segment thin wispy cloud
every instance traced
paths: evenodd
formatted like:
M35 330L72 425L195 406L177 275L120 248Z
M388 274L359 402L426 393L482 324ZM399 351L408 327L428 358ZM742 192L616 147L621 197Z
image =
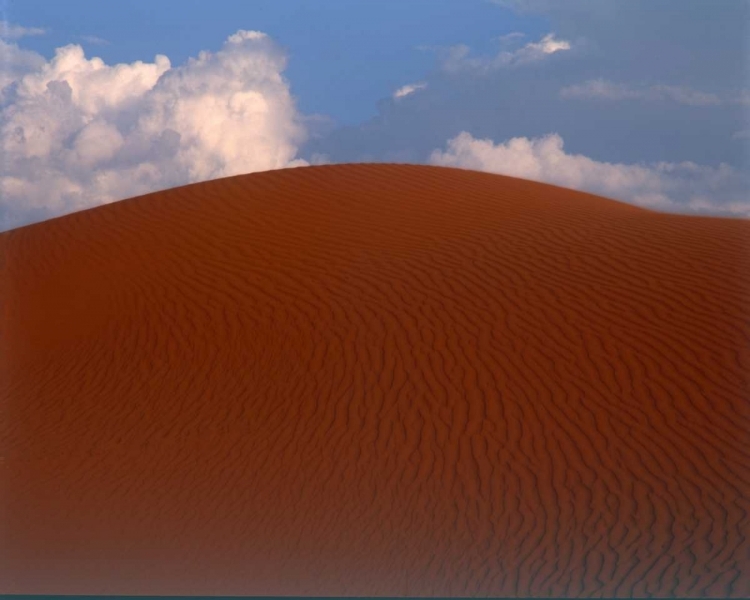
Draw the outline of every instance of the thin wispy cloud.
M487 72L499 69L520 66L538 62L556 53L570 50L572 46L570 41L557 38L554 33L549 33L536 42L530 42L515 50L504 50L491 57L477 57L471 56L471 51L469 47L463 44L454 46L448 49L447 56L443 62L442 67L446 72L473 71ZM509 38L506 42L511 42L513 38Z
M110 43L109 41L103 38L93 35L83 35L78 37L79 39L89 44L94 45L109 45Z
M414 93L415 92L426 88L427 84L423 82L419 83L409 84L402 87L395 91L393 95L393 99L399 99Z
M495 39L502 45L508 45L516 43L525 37L525 34L521 32L510 32L510 33L499 36Z
M538 43L529 43L516 53L515 57L521 60L521 62L538 59L546 55L565 50L568 50L572 47L569 41L556 39L554 34L550 33L542 38Z
M33 36L39 36L47 33L47 29L36 27L26 27L11 23L5 20L0 20L0 39L9 40L16 40L24 37Z
M731 102L735 99L722 99L719 95L694 89L684 86L677 86L660 84L648 86L637 86L619 83L603 79L596 79L562 88L559 93L560 97L570 99L606 100L611 101L630 100L653 101L669 101L692 106L718 106L726 102Z

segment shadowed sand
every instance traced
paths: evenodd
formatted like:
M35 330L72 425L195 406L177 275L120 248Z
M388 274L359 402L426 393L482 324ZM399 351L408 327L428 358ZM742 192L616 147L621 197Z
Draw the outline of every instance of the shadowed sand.
M508 177L437 167L397 165L337 165L274 171L197 184L107 205L0 234L0 536L0 593L463 595L749 596L750 585L750 221L660 214L599 197Z

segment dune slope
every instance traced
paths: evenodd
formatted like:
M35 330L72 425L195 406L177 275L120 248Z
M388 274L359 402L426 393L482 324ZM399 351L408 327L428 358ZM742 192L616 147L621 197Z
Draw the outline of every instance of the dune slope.
M166 594L750 596L750 221L659 214L579 192L506 177L445 168L399 165L336 165L267 172L197 184L115 203L0 234L0 593Z

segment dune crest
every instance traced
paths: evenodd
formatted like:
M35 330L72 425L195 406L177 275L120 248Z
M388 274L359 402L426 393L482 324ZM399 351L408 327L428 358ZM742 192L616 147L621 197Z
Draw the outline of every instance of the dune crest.
M750 596L750 241L750 221L661 214L579 192L497 175L426 166L357 164L272 171L196 184L91 209L0 234L0 593L119 594L618 596Z

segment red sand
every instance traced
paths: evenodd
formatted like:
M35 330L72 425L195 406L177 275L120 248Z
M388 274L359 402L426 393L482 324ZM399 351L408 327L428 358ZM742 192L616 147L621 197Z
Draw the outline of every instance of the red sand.
M0 592L92 594L533 595L750 596L750 221L660 214L590 195L507 177L436 167L396 165L338 165L267 172L198 184L111 204L0 234L0 475L1 489Z

